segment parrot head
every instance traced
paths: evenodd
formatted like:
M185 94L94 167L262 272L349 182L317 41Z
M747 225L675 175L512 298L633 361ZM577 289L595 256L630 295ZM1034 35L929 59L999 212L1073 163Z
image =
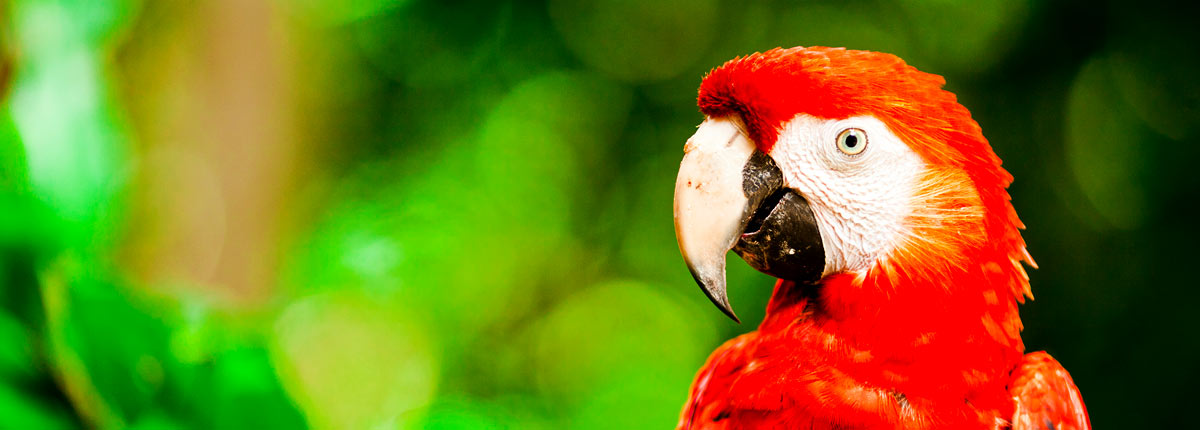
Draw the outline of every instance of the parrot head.
M876 288L912 284L935 285L943 289L968 288L948 281L956 271L983 270L982 277L999 281L1019 300L1030 293L1022 261L1032 264L1018 230L1022 227L1005 191L1011 180L968 112L951 93L942 89L943 78L921 72L891 54L833 48L796 48L772 50L735 59L711 71L701 83L697 105L706 117L685 146L675 190L675 227L681 252L697 283L724 313L736 320L726 292L725 255L731 248L751 266L774 277L804 285L819 285L837 275L862 288L866 280Z

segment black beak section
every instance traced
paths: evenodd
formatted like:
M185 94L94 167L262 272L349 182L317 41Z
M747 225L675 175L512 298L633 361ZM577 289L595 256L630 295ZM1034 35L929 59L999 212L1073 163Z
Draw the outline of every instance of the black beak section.
M814 215L806 199L794 191L781 189L772 194L756 211L745 231L733 249L740 256L752 267L774 277L802 283L812 284L820 280L824 269L825 261L823 245Z
M758 151L731 119L708 119L688 142L676 185L675 200L675 224L681 252L694 278L714 304L733 320L738 321L728 301L725 274L725 255L731 248L753 267L772 276L803 283L814 283L820 279L825 265L822 241L815 217L806 199L801 195L783 186L782 172L770 156Z

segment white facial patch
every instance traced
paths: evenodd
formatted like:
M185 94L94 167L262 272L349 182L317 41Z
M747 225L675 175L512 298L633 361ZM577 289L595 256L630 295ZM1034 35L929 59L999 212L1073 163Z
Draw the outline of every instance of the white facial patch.
M893 249L905 235L905 220L912 212L911 203L924 167L924 161L882 122L871 116L860 116L837 120L822 119L802 114L785 124L770 154L782 171L786 185L804 195L809 201L817 219L825 252L826 263L824 275L841 272L865 273L879 258ZM838 138L843 131L852 128L862 130L866 137L866 147L859 153L851 155L839 148Z

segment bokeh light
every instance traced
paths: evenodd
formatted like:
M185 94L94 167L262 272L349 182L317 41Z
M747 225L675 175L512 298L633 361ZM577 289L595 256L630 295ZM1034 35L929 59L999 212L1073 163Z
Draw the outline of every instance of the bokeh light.
M1132 228L1143 222L1145 209L1144 183L1142 179L1146 166L1146 158L1142 152L1139 133L1144 126L1122 101L1114 84L1111 62L1104 58L1095 58L1085 65L1076 79L1068 96L1067 155L1070 166L1085 195L1109 224L1121 228Z

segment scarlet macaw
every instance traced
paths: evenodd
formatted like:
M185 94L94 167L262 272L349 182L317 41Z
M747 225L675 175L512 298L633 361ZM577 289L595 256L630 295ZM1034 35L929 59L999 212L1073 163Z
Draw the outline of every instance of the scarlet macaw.
M679 429L811 428L816 429L1090 429L1081 395L1065 369L1045 352L1025 354L1017 305L1032 295L1023 263L1036 267L1018 230L1023 228L1005 190L1012 181L969 113L943 85L944 78L918 71L891 54L820 47L769 50L732 60L711 71L700 84L698 106L706 118L686 144L675 190L675 225L682 255L697 282L718 308L736 320L725 291L725 254L731 248L753 267L779 279L759 330L733 339L718 348L699 371L681 415Z

